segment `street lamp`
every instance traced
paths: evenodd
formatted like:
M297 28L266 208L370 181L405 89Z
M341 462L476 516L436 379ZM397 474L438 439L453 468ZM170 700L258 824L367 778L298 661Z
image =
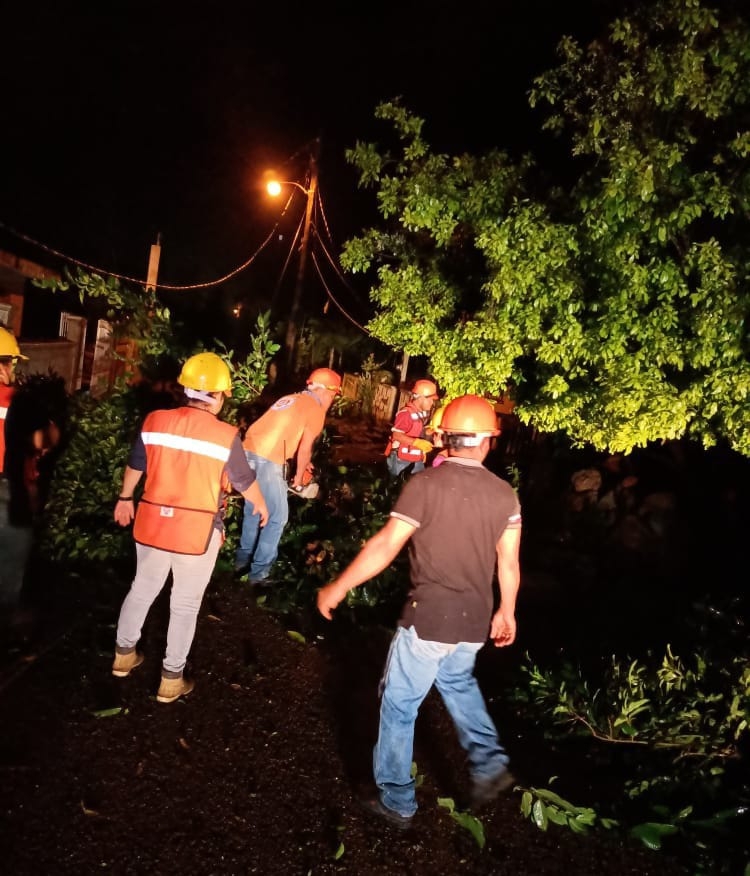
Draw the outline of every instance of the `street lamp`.
M269 178L266 183L266 189L270 196L278 196L281 192L283 186L293 186L301 190L306 197L306 209L302 237L300 247L300 254L298 270L285 336L286 359L286 369L288 374L292 373L294 365L294 355L299 329L298 325L300 305L308 252L313 207L318 183L318 166L317 162L319 145L319 141L315 140L309 156L309 187L305 188L298 182Z

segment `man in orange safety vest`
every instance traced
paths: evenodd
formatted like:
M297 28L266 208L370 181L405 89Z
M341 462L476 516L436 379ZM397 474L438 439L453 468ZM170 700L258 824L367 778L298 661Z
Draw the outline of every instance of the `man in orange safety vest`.
M237 428L218 419L225 397L231 394L231 376L227 364L214 353L201 353L185 361L178 382L185 388L185 405L174 410L155 410L147 416L132 449L114 513L114 520L123 527L134 522L137 562L135 578L120 610L112 675L126 678L145 658L135 649L148 612L172 571L169 626L157 702L169 703L192 691L195 683L184 678L183 672L195 632L198 612L224 538L223 519L225 496L232 485L253 508L263 525L268 517L265 499L243 452ZM145 472L145 488L136 512L133 493Z

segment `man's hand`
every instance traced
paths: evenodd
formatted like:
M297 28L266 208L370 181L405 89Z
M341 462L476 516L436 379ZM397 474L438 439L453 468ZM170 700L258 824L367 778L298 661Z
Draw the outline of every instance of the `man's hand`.
M265 526L268 520L269 514L267 506L265 501L260 502L256 501L253 504L253 513L260 515L260 525L261 527Z
M134 469L128 465L125 469L120 495L114 511L114 520L121 526L127 526L133 521L135 514L135 509L133 497L136 488L144 472Z
M346 569L342 571L337 579L320 589L317 595L317 608L327 620L332 620L332 612L345 597L349 591L382 572L395 558L414 532L416 528L409 523L391 516L385 526L367 541L358 554Z
M120 499L116 504L114 512L114 520L121 526L127 526L134 520L134 503L132 499L126 500Z
M320 613L328 620L332 620L332 613L344 598L349 590L342 589L341 585L334 581L320 589L317 594L317 607Z
M269 514L266 502L256 479L248 489L241 493L246 502L250 503L253 508L253 514L258 514L260 517L260 523L261 527L267 523Z
M433 444L429 441L425 439L417 438L412 442L412 446L425 453L430 452L433 448Z
M492 619L490 632L490 636L495 647L504 647L510 645L515 641L516 635L516 623L514 615L504 615L501 609L495 613Z

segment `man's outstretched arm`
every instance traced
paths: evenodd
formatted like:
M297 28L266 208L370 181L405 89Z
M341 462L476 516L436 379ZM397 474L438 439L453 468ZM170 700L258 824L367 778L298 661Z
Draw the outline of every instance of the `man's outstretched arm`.
M332 619L332 612L344 598L348 591L370 579L386 568L397 556L414 532L414 527L403 520L391 517L382 529L367 541L359 553L348 567L336 579L319 590L317 597L317 608L326 619Z

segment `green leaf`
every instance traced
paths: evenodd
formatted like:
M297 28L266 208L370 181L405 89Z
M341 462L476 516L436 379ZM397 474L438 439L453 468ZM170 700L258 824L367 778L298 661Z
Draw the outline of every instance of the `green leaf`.
M122 713L124 713L123 707L115 707L93 711L92 714L97 718L103 718L112 717Z
M343 842L341 842L338 847L334 855L334 860L340 860L343 855L345 851L345 847Z
M452 811L451 816L459 825L470 832L480 849L484 848L486 840L483 824L478 818L466 812Z
M306 638L300 633L296 631L292 630L288 630L287 633L288 637L294 641L302 644L306 644Z
M533 791L536 796L541 799L554 804L562 809L574 812L578 811L578 807L565 800L555 793L547 789L542 789L534 788Z
M546 811L549 821L559 826L568 826L568 819L567 815L554 807L548 807Z
M678 828L671 824L649 822L634 826L630 832L632 836L639 840L650 849L655 850L661 849L662 843L662 838L677 833Z
M532 809L532 820L539 829L546 831L548 824L548 819L546 809L542 801L537 799L534 803Z
M587 825L578 821L577 819L573 818L569 818L567 821L568 826L572 832L580 834L587 832Z

